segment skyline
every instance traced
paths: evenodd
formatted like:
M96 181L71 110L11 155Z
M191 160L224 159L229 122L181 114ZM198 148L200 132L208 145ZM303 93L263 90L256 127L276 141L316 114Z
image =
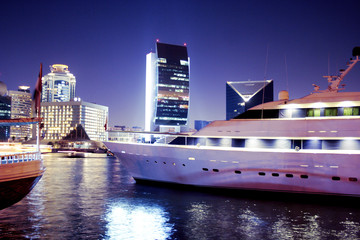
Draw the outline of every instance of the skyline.
M0 4L0 53L0 80L6 84L9 90L16 90L19 85L27 85L34 89L41 61L44 75L51 71L47 66L54 64L65 64L76 77L76 96L86 101L109 106L109 125L144 126L145 104L145 84L146 54L155 50L156 39L163 43L181 45L186 42L190 59L190 95L189 122L192 127L194 120L225 120L225 90L227 81L238 81L274 79L274 101L280 90L289 90L290 99L302 97L313 91L313 82L323 89L327 87L327 80L321 76L329 74L337 74L339 69L344 68L351 55L353 47L360 46L360 20L357 15L360 1L314 1L307 3L300 1L221 1L184 1L180 4L174 1L103 1L62 1L61 4L47 1L7 1ZM345 78L346 91L360 91L360 66L357 65Z

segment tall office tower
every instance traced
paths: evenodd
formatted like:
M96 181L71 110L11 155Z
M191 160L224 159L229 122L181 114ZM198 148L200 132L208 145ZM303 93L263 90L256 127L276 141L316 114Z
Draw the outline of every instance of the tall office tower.
M108 115L108 107L102 105L86 102L78 98L74 98L74 100L67 102L45 102L41 103L41 116L44 120L44 127L41 134L46 140L60 140L67 136L72 130L76 129L80 123L91 140L100 141L106 141L107 137L104 125L107 123Z
M74 99L75 95L75 91L76 79L74 75L69 72L67 65L59 64L55 64L50 67L51 72L46 75L42 78L42 95L41 102L66 102Z
M11 117L11 97L7 96L7 88L6 84L0 81L0 119L10 119ZM10 127L8 126L0 126L0 141L6 141L10 136Z
M30 86L19 86L17 91L11 91L13 90L8 91L8 94L11 98L11 119L20 118L28 118L32 117L32 96L30 92ZM33 126L31 125L22 125L18 126L10 126L10 137L17 140L26 140L31 139L32 135L32 131L31 130Z
M249 81L227 82L226 85L226 120L229 120L244 112L253 107L262 103L273 101L273 80L265 80L263 81Z
M156 42L156 53L149 53L146 57L146 76L145 131L180 132L180 126L186 125L188 121L189 93L189 59L186 46L174 45Z

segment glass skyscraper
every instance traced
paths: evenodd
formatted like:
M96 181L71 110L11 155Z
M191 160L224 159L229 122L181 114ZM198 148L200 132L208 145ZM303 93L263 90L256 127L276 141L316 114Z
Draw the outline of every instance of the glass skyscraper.
M146 96L145 131L180 131L180 126L186 125L188 121L189 95L189 59L186 46L174 45L156 42L156 53L148 53L146 59Z
M69 72L67 65L59 64L55 64L50 67L51 73L49 73L42 78L42 95L41 102L67 102L73 100L75 96L75 91L76 79L74 75Z
M226 82L226 120L229 120L235 117L253 107L262 103L273 101L273 80L265 80L261 81L248 81Z

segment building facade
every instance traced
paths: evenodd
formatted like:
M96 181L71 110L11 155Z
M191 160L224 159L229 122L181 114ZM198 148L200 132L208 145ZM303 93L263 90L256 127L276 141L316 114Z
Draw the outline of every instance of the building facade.
M82 125L91 140L100 141L107 141L107 135L105 129L105 124L107 123L108 115L108 107L102 105L86 102L74 97L74 101L64 102L41 102L41 116L44 120L44 127L41 133L42 137L47 140L61 140L66 136L80 124Z
M24 118L28 118L32 117L32 96L30 92L30 86L19 86L17 91L8 90L8 94L11 98L11 118L13 119ZM31 139L32 135L32 127L36 125L22 125L18 126L10 126L10 137L14 140L21 140L19 141Z
M145 126L145 131L168 131L179 132L181 126L187 125L188 121L189 97L189 59L186 46L174 45L156 42L156 53L149 53L146 57L146 81Z
M6 119L10 119L11 117L11 97L7 96L7 87L5 83L0 81L0 118L1 120ZM0 126L0 141L6 141L9 139L10 135L10 127L8 126Z
M46 75L42 78L42 93L41 102L65 102L73 100L75 97L75 93L76 79L74 75L69 72L67 65L59 64L55 64L50 67L51 72Z
M265 80L261 81L248 81L226 82L226 120L229 120L235 117L253 107L262 103L273 101L273 80Z

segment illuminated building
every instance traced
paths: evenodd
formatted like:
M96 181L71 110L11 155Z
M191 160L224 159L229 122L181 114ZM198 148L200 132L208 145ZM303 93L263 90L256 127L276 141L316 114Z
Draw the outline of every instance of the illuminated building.
M260 104L267 102L273 101L273 80L266 80L262 81L248 81L226 82L226 120L229 120L235 117L253 107Z
M32 96L30 92L30 86L19 86L17 91L8 91L8 94L11 98L11 119L24 118L28 118L32 117ZM10 126L10 137L14 139L18 139L25 140L31 139L32 135L32 125L23 125L19 126Z
M0 118L1 120L6 119L10 119L11 117L11 97L7 96L6 97L7 92L7 88L6 84L0 81ZM1 126L0 129L0 141L4 141L8 139L10 136L10 127L8 126Z
M67 65L59 64L55 64L50 67L51 73L49 73L42 78L42 97L41 102L66 102L74 99L75 95L75 90L76 80L74 75L69 72Z
M41 103L41 116L44 120L44 127L42 130L42 136L48 140L60 140L66 136L80 124L82 125L91 140L99 141L103 141L107 140L105 129L105 125L108 118L108 107L106 106L85 102L78 98L74 98L74 100L67 102L45 102Z
M149 53L146 57L146 76L145 131L167 131L180 132L180 126L186 125L188 121L189 93L189 59L186 46L171 45L157 42L156 45L156 53Z
M85 102L80 99L75 97L75 90L76 80L73 74L70 73L67 65L55 64L50 66L51 72L42 78L42 92L41 115L43 119L44 127L42 130L42 136L48 140L60 140L67 136L71 131L77 128L80 123L91 140L103 141L107 140L107 138L104 126L108 118L108 107L92 103Z

